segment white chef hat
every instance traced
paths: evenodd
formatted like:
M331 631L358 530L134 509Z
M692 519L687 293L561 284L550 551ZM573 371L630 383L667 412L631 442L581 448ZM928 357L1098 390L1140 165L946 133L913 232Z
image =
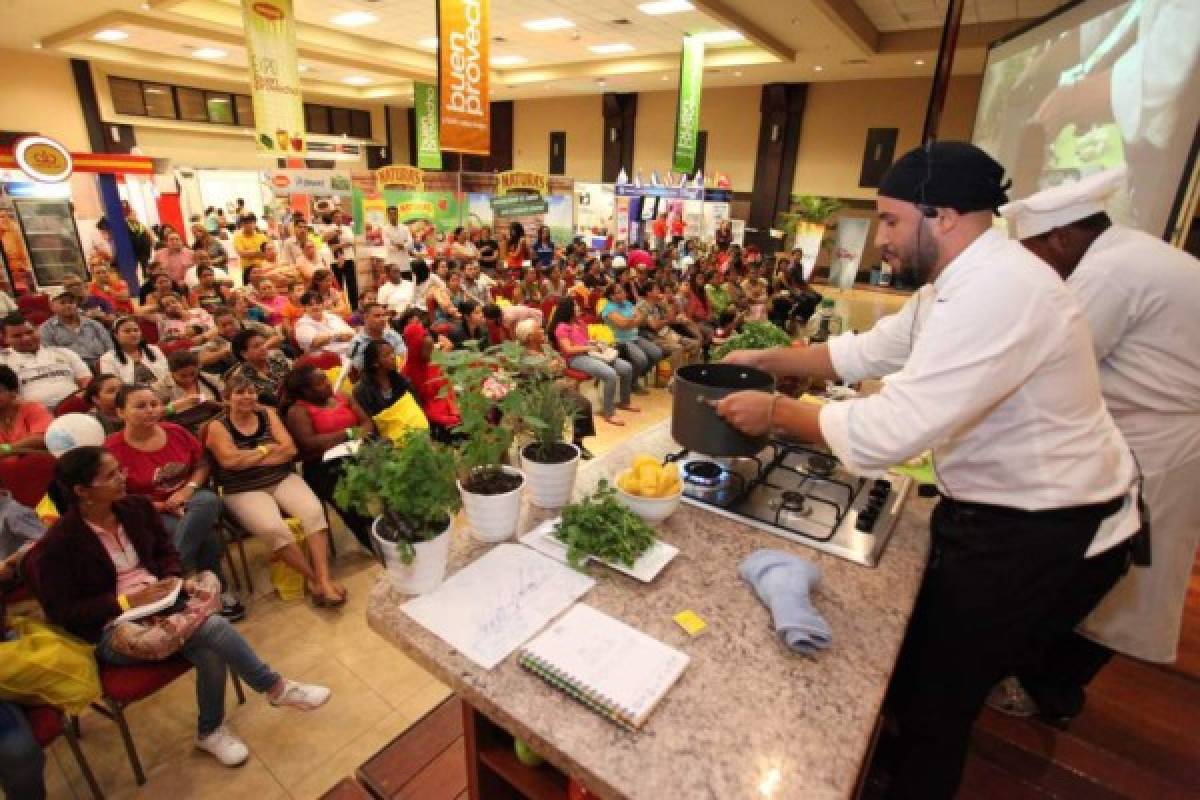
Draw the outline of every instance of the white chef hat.
M999 207L999 213L1006 218L1014 230L1017 239L1024 240L1070 224L1105 210L1106 200L1119 189L1125 178L1126 170L1124 165L1089 176L1076 182L1064 184L1041 191L1026 198Z

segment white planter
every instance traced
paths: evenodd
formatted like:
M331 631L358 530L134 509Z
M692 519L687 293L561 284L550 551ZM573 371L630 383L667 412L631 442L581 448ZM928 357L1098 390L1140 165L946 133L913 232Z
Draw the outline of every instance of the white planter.
M521 471L509 466L500 467L505 473L520 476L523 480L518 487L504 494L492 495L475 494L464 489L460 480L458 484L463 503L463 508L471 528L472 536L479 541L487 543L501 542L512 538L516 533L521 506L521 492L526 482Z
M527 480L529 502L536 507L547 509L561 508L570 502L575 483L580 456L579 448L572 444L568 444L576 453L570 461L557 463L543 463L531 459L526 452L532 445L527 445L521 452L521 464Z
M372 526L372 537L384 561L388 575L397 591L406 594L423 594L436 588L443 581L446 570L451 539L451 521L443 532L434 539L413 544L414 556L412 564L404 564L400 556L399 545L381 538L376 532L382 518L378 516Z

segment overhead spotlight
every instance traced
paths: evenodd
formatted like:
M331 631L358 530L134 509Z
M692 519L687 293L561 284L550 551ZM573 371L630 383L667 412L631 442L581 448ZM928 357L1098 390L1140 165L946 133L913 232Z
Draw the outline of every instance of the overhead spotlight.
M923 66L926 62L922 59L916 59L913 63L917 66Z
M92 39L104 42L116 42L128 38L128 33L119 29L104 29L93 34Z
M548 18L528 21L522 23L523 27L529 30L539 32L544 32L567 29L575 27L575 23L562 17L552 17Z
M377 22L378 17L368 12L362 11L350 11L336 15L329 20L331 24L342 27L359 27Z
M218 48L210 47L201 47L192 51L193 57L208 60L214 60L223 58L227 55L227 51Z
M358 75L351 75L343 78L342 82L348 85L355 86L364 86L372 83L372 79L366 76Z

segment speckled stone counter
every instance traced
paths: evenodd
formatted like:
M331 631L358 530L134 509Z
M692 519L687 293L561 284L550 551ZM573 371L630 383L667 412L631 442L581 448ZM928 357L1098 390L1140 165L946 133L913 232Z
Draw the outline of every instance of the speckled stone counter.
M680 554L651 585L601 567L591 568L597 584L582 600L691 655L691 664L639 733L626 732L523 670L512 655L492 671L483 671L399 610L406 597L395 592L384 577L373 590L368 607L369 625L458 693L462 698L604 798L733 800L737 798L842 798L854 791L918 588L928 548L927 520L931 505L913 494L877 569L843 561L685 504L659 528L659 536L680 548ZM823 581L813 601L833 629L833 646L813 659L795 655L782 646L771 629L769 613L737 575L736 566L743 557L762 546L792 551L821 565ZM598 479L615 475L638 451L660 456L678 449L669 436L669 421L636 436L604 456L581 466L576 492L588 491ZM454 529L449 572L456 571L489 548L470 539L461 515ZM693 609L708 622L707 630L691 638L671 620L682 609ZM526 531L554 514L526 507L519 530Z

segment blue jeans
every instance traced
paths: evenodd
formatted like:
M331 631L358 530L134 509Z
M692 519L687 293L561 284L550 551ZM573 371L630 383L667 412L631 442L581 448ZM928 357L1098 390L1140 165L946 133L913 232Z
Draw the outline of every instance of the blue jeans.
M182 517L164 513L160 517L180 556L185 572L210 571L219 578L223 592L227 587L221 564L222 545L217 523L222 507L221 499L211 490L201 489L196 491L185 507L185 513Z
M645 376L655 369L663 357L663 351L659 346L643 338L639 338L631 341L617 343L617 348L622 358L631 364L635 377Z
M206 736L223 723L227 667L256 692L265 693L277 684L281 677L261 660L239 632L222 616L215 614L207 619L184 644L178 654L193 664L197 670L196 687L198 710L198 736ZM113 651L110 642L112 628L107 628L96 650L98 660L117 666L126 666L143 662Z
M587 355L576 355L570 359L569 364L572 368L585 373L601 381L603 388L602 416L609 417L615 413L614 400L619 384L620 394L620 403L624 405L629 403L633 379L633 369L628 362L620 358L613 361L611 365L593 356Z
M44 771L45 761L44 754L34 737L23 710L19 705L0 701L0 785L6 798L13 800L41 800L45 799Z

